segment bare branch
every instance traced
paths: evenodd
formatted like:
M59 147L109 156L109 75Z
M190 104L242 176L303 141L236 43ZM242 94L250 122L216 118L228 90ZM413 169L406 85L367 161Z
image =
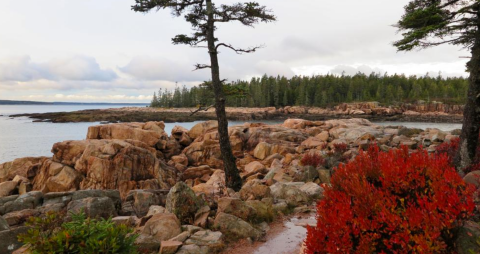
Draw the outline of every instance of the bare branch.
M222 46L230 49L234 51L238 54L248 53L252 53L259 49L264 48L264 45L257 46L248 48L246 49L242 49L236 48L229 44L223 43L218 43L215 48L218 53L218 48Z
M192 116L200 111L207 111L211 108L215 106L213 105L211 105L207 107L200 106L197 110L193 111L192 110L190 116Z
M195 68L193 71L204 69L211 68L211 67L210 65L202 64L197 64L196 63Z

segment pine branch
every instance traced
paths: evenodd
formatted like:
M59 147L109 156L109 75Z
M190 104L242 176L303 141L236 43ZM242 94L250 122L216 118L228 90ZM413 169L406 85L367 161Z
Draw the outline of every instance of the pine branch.
M218 48L222 46L228 48L232 50L236 53L239 54L248 53L252 53L256 52L256 50L263 48L264 48L264 45L252 47L246 49L242 49L236 48L229 44L223 43L218 43L215 48L218 53Z

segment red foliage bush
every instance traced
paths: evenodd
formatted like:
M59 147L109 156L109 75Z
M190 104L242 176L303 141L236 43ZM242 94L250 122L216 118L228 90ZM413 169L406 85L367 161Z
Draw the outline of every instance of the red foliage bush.
M473 197L473 187L466 184L449 164L447 156L443 155L432 156L422 149L409 155L407 147L380 153L378 146L373 146L366 152L362 152L350 162L339 166L332 178L330 187L326 187L324 194L325 198L317 204L317 226L308 228L305 253L448 253L453 246L455 228L465 219L470 216L474 208Z
M460 144L460 139L458 138L454 138L449 141L450 142L445 142L438 146L435 151L436 154L443 154L447 155L449 164L450 166L454 167L454 160L459 148ZM476 153L476 155L472 164L472 165L462 171L466 173L477 170L480 170L480 147L478 147Z
M311 166L316 167L325 165L325 158L322 156L316 153L306 153L302 158L300 162L302 166Z
M334 153L341 154L345 153L348 149L348 148L347 144L343 143L335 143L333 148Z

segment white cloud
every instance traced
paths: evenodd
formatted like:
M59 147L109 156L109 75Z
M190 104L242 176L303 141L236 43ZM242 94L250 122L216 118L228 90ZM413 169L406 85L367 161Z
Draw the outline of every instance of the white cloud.
M156 58L145 56L140 56L138 57L134 57L125 67L119 67L119 70L139 80L159 80L180 82L187 81L202 81L208 79L208 72L202 71L193 71L194 67L194 62L183 64L178 61L173 61L163 58L158 57Z
M62 80L85 81L111 81L117 78L117 74L112 69L102 69L94 58L83 56L76 56L68 58L53 59L45 63L41 63L33 62L29 56L23 56L21 57L12 57L5 59L1 59L0 66L0 81L26 82L30 81L47 80Z

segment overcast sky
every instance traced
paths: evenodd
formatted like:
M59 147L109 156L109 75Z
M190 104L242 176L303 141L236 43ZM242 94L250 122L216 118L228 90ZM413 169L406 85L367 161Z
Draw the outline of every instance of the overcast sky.
M0 0L0 99L21 100L58 101L148 102L153 92L162 87L172 89L176 82L191 86L208 79L208 70L192 72L194 63L208 63L207 50L171 45L171 38L180 33L190 33L190 26L181 18L173 18L168 11L151 12L147 14L135 13L129 9L135 0L85 0L79 1L57 0ZM278 17L278 22L258 25L255 29L235 24L222 24L217 33L220 40L241 47L260 45L267 46L253 55L237 55L223 48L220 56L221 76L229 80L246 79L264 74L289 76L334 73L354 74L359 71L368 73L373 72L404 73L408 75L437 75L439 71L445 76L465 76L465 59L459 57L470 55L465 51L453 46L443 46L422 51L398 52L391 44L400 37L392 26L401 16L408 0L387 1L383 0L259 0L260 4L268 6ZM237 2L229 0L216 1L224 3Z

